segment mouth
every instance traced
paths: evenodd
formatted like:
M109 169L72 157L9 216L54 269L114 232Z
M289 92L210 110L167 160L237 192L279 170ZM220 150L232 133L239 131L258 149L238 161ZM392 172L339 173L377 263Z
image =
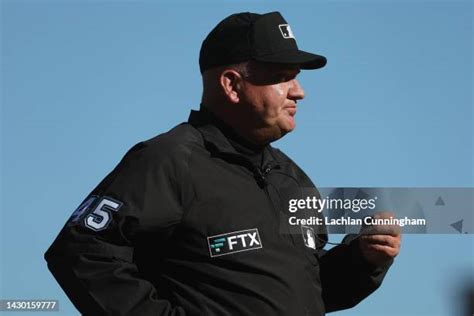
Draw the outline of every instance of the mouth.
M285 107L285 109L288 113L289 115L293 116L295 115L297 111L297 107L295 106L287 106L289 107Z

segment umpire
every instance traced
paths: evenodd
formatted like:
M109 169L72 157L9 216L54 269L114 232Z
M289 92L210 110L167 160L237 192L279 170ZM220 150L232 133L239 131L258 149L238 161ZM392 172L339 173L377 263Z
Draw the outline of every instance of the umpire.
M304 91L296 79L300 70L322 68L326 63L325 57L299 50L290 26L277 11L265 14L239 13L227 17L212 30L202 44L199 60L204 86L200 110L191 112L188 122L178 125L166 133L135 145L124 157L118 165L90 194L72 215L45 254L49 269L79 311L87 315L323 315L327 312L353 307L379 287L400 246L400 234L396 232L363 236L344 243L328 251L322 250L328 238L324 227L288 227L288 212L282 205L282 192L286 189L311 188L318 194L312 182L300 168L283 153L269 144L294 129L298 101L304 98Z

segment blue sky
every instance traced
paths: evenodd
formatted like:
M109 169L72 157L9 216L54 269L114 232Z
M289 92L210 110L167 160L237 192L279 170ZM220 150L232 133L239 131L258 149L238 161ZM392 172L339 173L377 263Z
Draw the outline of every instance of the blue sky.
M307 95L298 110L296 131L274 144L290 155L319 186L416 187L473 187L473 43L473 5L470 1L199 1L33 1L2 1L1 9L1 207L0 298L54 298L60 300L61 315L77 314L46 268L42 255L71 213L100 180L116 165L128 148L137 142L163 132L187 118L190 109L199 106L201 84L197 60L201 41L215 24L229 14L242 11L263 12L279 10L290 24L301 49L328 56L328 66L321 70L304 72L298 77ZM332 315L458 315L460 303L457 293L463 282L474 275L474 239L472 235L406 235L403 239L402 251L382 286L377 292L354 309Z

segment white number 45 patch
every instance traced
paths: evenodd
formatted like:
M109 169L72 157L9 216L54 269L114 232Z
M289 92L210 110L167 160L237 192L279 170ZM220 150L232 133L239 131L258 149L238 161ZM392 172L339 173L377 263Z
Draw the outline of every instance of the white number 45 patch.
M70 222L74 223L79 221L82 216L86 211L90 210L92 206L96 205L93 210L88 215L84 217L84 226L95 231L99 231L107 228L111 220L111 216L112 212L117 212L122 207L123 203L108 197L102 197L100 201L98 196L90 196L77 208L71 216ZM98 199L99 201L100 202L96 203Z

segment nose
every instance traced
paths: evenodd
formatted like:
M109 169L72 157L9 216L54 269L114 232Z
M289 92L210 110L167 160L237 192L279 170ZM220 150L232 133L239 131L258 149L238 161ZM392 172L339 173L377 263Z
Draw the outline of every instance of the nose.
M288 98L295 101L303 99L305 95L303 88L297 80L298 79L294 79L289 83L291 84L290 88L288 92Z

